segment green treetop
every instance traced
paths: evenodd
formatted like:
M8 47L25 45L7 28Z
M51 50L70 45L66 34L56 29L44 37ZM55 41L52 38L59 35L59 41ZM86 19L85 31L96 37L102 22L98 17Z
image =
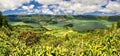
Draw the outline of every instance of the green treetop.
M5 16L2 15L2 12L0 12L0 27L4 26L7 27L9 26Z

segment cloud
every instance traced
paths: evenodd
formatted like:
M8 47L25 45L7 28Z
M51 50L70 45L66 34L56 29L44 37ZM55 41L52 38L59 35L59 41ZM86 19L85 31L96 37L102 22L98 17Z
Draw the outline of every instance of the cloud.
M104 12L108 12L106 13L112 12L112 10L104 8L105 9L101 9L97 11Z
M14 10L18 8L18 7L24 5L22 4L30 2L30 0L0 0L0 10L3 11L10 10Z
M100 7L108 4L108 0L93 0L95 1L91 0L72 0L68 1L62 0L47 0L49 1L43 0L36 0L36 1L45 5L53 4L54 7L54 4L58 4L59 6L53 8L56 9L52 12L56 14L57 13L61 11L59 10L64 11L62 12L67 14L68 13L73 13L74 10L76 14L83 14L89 12L97 11L98 10L102 8Z
M78 2L82 4L89 5L104 5L108 3L108 0L70 0L73 2L79 3Z
M120 12L120 3L115 2L111 2L107 5L106 9L109 9L113 11Z
M26 11L24 11L19 14L23 14L21 13L26 14L31 14L38 13L40 11L38 9L34 9L35 5L33 4L32 4L28 6L22 6L22 9Z
M32 5L26 6L22 6L22 9L25 10L29 10L34 8L34 7L33 3Z
M108 5L107 4L106 8L100 9L98 11L106 13L112 13L118 15L120 14L120 3L118 2L112 2L110 1Z
M16 9L20 10L19 9L18 7L22 7L20 9L25 11L21 12L23 13L23 12L27 14L27 13L30 14L36 13L39 14L74 14L76 15L81 14L92 13L96 11L105 13L109 13L120 14L120 0L114 0L116 1L108 0L33 0L32 3L33 2L31 5L31 2L30 4L31 0L0 0L0 10L3 11L14 10ZM32 4L35 2L39 3L37 4L43 4L39 6L40 5ZM24 4L29 4L27 5L22 5Z
M100 6L96 5L87 5L79 3L71 3L67 4L65 3L61 3L60 8L60 9L68 11L68 10L71 11L72 10L76 12L76 14L81 14L89 12L92 12L97 10L101 8ZM65 6L65 4L66 4L66 5Z
M40 3L43 4L56 4L60 2L62 2L62 0L35 0L35 1Z

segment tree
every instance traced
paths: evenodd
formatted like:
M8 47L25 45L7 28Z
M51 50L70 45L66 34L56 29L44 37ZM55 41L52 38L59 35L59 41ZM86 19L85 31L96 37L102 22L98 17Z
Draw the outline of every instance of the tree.
M120 28L120 19L117 23L117 28Z
M2 18L3 20L2 16L2 12L0 12L0 28L2 25Z
M74 19L74 16L73 16L69 14L66 15L67 19Z
M5 16L2 15L2 12L0 12L0 27L4 26L5 27L10 27L8 24L8 23Z
M1 17L2 13L0 10L0 15Z

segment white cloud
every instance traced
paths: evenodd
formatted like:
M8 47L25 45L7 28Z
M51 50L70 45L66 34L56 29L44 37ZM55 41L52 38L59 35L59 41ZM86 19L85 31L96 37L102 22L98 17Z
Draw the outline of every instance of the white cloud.
M40 9L43 14L53 14L53 12L49 10L48 6L47 5L43 5L41 9Z
M36 1L43 4L56 4L62 1L63 0L34 0Z
M15 10L16 9L20 6L22 6L22 4L27 3L31 0L0 0L0 10L2 11L11 10Z
M106 10L107 9L109 9L116 12L120 12L120 3L114 2L110 2L107 6Z
M77 14L81 14L93 12L97 11L101 12L105 13L103 12L111 13L116 12L116 14L120 14L120 0L115 1L113 2L109 0L72 0L68 1L58 0L34 0L37 2L41 4L43 4L43 6L38 6L38 8L33 8L36 6L33 4L31 4L27 6L23 5L24 3L28 3L32 0L0 0L0 10L3 11L10 10L14 10L18 8L18 7L22 7L22 9L26 11L26 12L30 14L31 13L40 13L42 12L44 14L61 14L61 13L65 14L63 13L68 14L66 13L70 14L70 13ZM102 8L102 6L106 6L104 5L108 5L104 8ZM50 9L51 7L53 10L52 12ZM51 4L51 6L47 6L49 5ZM59 5L54 5L57 4ZM74 13L73 12L74 10Z
M33 3L32 5L26 6L22 6L22 9L27 10L33 9L34 7Z
M70 2L76 3L89 4L89 5L92 4L96 4L103 5L107 3L109 1L107 0L71 0ZM43 4L58 4L65 1L61 0L34 0L36 1Z
M59 4L59 6L58 7L54 7L55 9L55 13L54 11L55 14L61 11L58 10L61 10L65 12L65 13L70 13L70 10L71 11L75 11L77 15L78 14L81 14L89 12L93 12L98 10L101 9L101 6L108 4L108 0L93 0L95 1L91 0L72 0L68 2L67 1L59 0L46 0L48 1L44 0L35 0L38 2L46 5L51 4ZM71 12L71 13L72 13L73 12ZM68 12L68 11L69 11L69 12Z
M22 6L22 9L26 11L25 13L27 14L31 14L35 11L36 11L34 8L34 7L33 3L32 5L26 6ZM21 14L21 13L20 12L20 14Z
M108 12L106 13L112 12L112 10L104 8L105 9L101 9L97 11L104 12Z
M33 9L34 7L33 3L32 5L29 6L30 9Z
M22 9L27 10L29 10L28 6L22 6Z
M97 10L101 8L102 7L100 7L96 5L87 5L76 3L72 5L73 6L67 7L70 9L76 11L77 14L81 14L89 12L92 12Z
M118 2L109 2L109 4L105 7L107 8L100 9L97 11L109 13L113 13L120 14L120 3Z

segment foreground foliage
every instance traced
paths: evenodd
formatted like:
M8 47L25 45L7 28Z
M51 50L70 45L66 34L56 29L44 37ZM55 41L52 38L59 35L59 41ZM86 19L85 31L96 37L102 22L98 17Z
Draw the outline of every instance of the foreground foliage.
M80 33L76 32L71 29L52 30L45 30L42 28L36 28L14 27L12 32L8 29L4 27L3 27L1 28L0 29L0 56L119 56L120 54L120 29L115 28L109 29L99 29L85 33Z

